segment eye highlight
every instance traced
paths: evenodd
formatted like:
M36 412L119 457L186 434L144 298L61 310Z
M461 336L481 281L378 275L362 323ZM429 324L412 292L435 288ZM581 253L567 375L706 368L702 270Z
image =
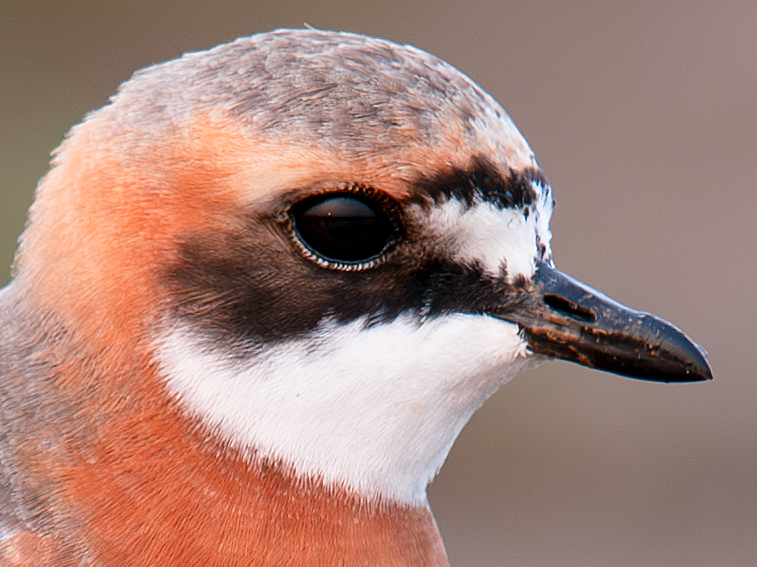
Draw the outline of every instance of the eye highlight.
M377 259L395 239L397 226L379 201L363 194L351 193L328 193L308 198L294 205L290 212L296 237L306 249L327 262L345 263L349 265L369 263Z

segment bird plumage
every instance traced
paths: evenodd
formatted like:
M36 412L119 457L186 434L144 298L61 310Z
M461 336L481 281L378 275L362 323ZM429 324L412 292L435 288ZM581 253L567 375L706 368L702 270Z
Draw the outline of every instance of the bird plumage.
M552 355L639 377L676 381L708 378L705 356L681 332L654 317L628 310L553 269L550 246L551 188L524 139L499 105L464 75L420 50L360 35L309 30L275 30L139 71L105 106L74 127L54 156L52 170L41 180L15 260L13 281L1 292L0 361L0 565L205 565L447 565L443 546L424 494L464 423L487 396L518 372Z

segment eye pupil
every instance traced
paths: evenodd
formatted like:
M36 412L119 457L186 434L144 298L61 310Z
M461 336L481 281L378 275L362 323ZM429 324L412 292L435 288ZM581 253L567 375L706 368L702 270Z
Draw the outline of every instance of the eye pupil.
M292 208L292 216L297 234L304 245L318 255L326 259L344 262L363 262L371 259L382 253L393 238L394 228L392 222L379 204L365 197L356 195L327 195L306 199Z

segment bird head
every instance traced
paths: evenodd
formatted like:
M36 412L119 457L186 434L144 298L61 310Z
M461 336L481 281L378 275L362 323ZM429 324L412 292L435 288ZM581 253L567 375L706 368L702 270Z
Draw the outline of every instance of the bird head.
M276 463L299 477L315 478L365 497L413 505L425 502L427 485L439 469L460 429L484 400L515 374L551 357L638 378L675 382L702 380L711 376L703 351L670 323L627 308L555 269L550 246L551 187L527 143L503 109L466 76L422 50L356 35L305 29L262 34L148 68L127 81L109 103L75 127L55 155L54 167L41 183L17 257L15 285L24 289L31 303L69 329L87 352L105 353L109 368L150 368L150 384L220 446L250 459ZM134 375L102 371L116 386L88 381L91 392L118 388L128 406Z

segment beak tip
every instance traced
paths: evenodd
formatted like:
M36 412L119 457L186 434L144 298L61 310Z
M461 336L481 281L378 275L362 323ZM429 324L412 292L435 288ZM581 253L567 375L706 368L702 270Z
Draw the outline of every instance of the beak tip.
M713 379L712 370L706 357L706 355L703 355L700 360L691 371L686 371L691 373L692 381L708 381ZM699 353L703 352L702 349L697 349L701 352Z
M709 381L713 379L712 371L706 358L704 357L692 357L684 363L675 364L675 369L656 376L654 370L648 373L645 379L670 383L688 383Z
M676 381L681 382L697 382L708 381L713 379L712 371L707 358L707 352L701 347L693 341L682 331L670 325L673 329L679 333L678 340L673 342L673 344L678 343L678 354L684 356L685 360L685 367L684 374Z
M636 376L645 380L673 383L685 383L711 381L713 377L711 368L707 359L707 353L684 332L672 324L649 314L645 314L645 322L654 330L653 334L659 339L654 342L654 348L645 356L639 357L639 367L640 373Z

